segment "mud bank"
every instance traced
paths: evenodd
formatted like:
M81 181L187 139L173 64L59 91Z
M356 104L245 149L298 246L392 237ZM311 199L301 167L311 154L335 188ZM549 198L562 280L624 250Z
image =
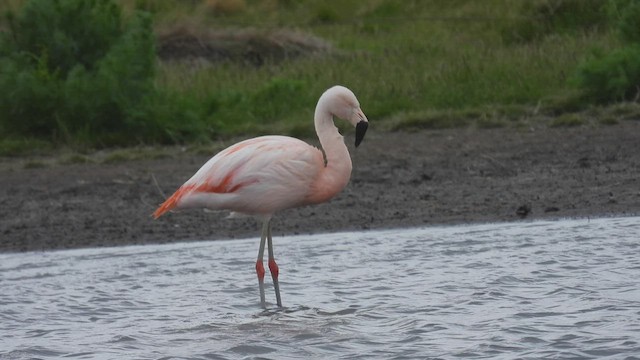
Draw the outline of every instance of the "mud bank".
M285 211L275 217L273 223L274 236L298 234L421 226L441 224L505 221L528 219L640 214L640 121L625 121L613 126L525 129L462 129L383 133L371 129L362 145L356 151L351 147L354 169L351 182L344 192L327 204ZM154 221L150 215L163 198L161 191L169 195L194 173L209 157L180 153L163 159L102 164L53 165L40 168L26 168L21 159L2 159L0 182L0 251L10 252L186 241L258 237L258 226L253 218L227 219L225 214L194 210L172 213ZM353 133L348 133L346 141L351 146Z

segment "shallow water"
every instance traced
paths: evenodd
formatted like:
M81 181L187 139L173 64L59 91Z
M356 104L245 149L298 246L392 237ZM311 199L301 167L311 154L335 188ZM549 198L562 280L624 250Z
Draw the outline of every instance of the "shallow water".
M0 254L0 359L52 358L149 359L187 358L192 359L262 358L279 359L314 358L340 359L469 358L640 359L640 217L475 225L275 238L275 251L281 271L281 288L285 309L261 310L254 270L258 239L15 254ZM268 282L267 301L275 299Z

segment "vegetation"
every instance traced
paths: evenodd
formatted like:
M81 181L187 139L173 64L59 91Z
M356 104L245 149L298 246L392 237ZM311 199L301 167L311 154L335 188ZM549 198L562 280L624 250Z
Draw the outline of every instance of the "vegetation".
M127 145L139 142L166 142L174 140L171 124L163 122L177 104L159 107L167 97L154 86L155 64L154 39L149 15L138 11L125 22L119 7L114 2L97 0L30 0L16 17L10 12L7 20L9 28L1 40L0 104L0 128L5 137L34 137L77 147ZM183 126L180 130L188 132L189 127Z
M534 112L574 113L594 104L636 99L640 82L640 2L633 0L479 0L188 0L6 0L0 7L6 13L0 24L0 152L44 144L65 145L80 149L142 144L203 143L232 136L277 133L312 136L311 118L317 97L332 84L344 84L356 92L368 117L380 128L477 126L494 127L517 121ZM189 39L195 39L196 47L184 48ZM202 59L192 58L195 50Z
M636 100L640 97L640 1L634 0L612 0L607 3L609 16L612 20L614 30L623 45L608 53L599 49L593 52L593 56L579 66L574 82L585 91L585 96L594 101L604 103L613 101Z

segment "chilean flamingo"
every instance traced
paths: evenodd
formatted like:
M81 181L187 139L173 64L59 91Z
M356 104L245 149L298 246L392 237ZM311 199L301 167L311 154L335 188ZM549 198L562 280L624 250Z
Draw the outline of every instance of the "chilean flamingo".
M280 210L325 202L340 192L349 183L352 167L351 158L343 139L333 121L334 116L347 120L356 128L355 147L360 144L368 127L368 121L352 91L342 86L334 86L323 93L316 106L314 118L315 128L321 144L322 150L295 138L283 136L264 136L245 140L229 147L217 154L206 163L152 214L156 219L171 209L192 208L200 207L209 209L224 210L256 216L262 219L262 232L256 267L259 284L261 307L266 308L264 285L265 268L262 264L266 239L268 246L268 264L272 277L278 307L282 307L278 278L279 270L274 257L270 222L273 215Z

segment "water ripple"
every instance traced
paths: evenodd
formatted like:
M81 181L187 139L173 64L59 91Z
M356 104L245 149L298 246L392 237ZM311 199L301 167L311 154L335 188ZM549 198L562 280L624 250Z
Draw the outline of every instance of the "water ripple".
M286 307L260 310L253 268L258 239L0 255L0 359L65 358L90 359L134 358L139 359L226 359L245 358L278 359L320 358L351 359L479 358L638 359L640 352L640 242L640 218L612 218L604 219L511 223L276 238L275 243L281 271L281 290ZM270 287L267 301L274 301Z

